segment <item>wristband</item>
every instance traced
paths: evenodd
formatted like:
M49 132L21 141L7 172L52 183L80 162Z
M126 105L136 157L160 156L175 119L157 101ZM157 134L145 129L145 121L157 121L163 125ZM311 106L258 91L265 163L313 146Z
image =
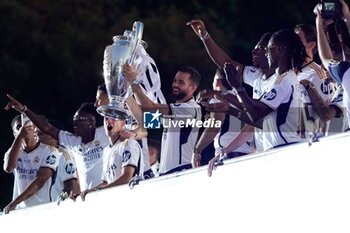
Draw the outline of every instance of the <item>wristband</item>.
M132 81L131 84L132 85L138 85L142 82L141 81L136 79Z
M209 38L210 36L207 30L206 32L202 37L201 35L199 36L202 41L203 41Z

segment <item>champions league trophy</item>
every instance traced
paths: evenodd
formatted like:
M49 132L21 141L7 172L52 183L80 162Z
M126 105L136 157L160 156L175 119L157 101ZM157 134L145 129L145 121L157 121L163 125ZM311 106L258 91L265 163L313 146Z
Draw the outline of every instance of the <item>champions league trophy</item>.
M122 74L123 67L126 62L132 64L135 62L136 54L138 47L143 45L141 40L143 32L143 27L144 27L142 22L136 21L133 25L132 31L126 30L122 36L114 36L113 39L114 43L106 47L104 54L103 68L104 72L104 80L106 87L109 100L109 104L107 105L101 106L97 109L98 113L105 117L109 117L115 119L127 119L128 115L124 106L124 97L127 91L128 84Z

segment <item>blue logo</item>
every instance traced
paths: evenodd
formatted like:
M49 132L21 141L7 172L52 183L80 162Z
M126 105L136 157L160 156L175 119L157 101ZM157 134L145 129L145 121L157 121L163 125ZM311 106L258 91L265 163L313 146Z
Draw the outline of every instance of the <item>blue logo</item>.
M263 98L266 100L270 101L274 99L276 97L277 93L275 89L272 89L271 91L265 94Z
M343 94L339 94L337 97L336 95L332 101L333 105L335 103L339 103L343 101Z
M56 160L56 156L54 155L49 155L46 160L46 163L51 165L55 164Z
M143 122L144 120L143 127L146 129L159 129L161 124L160 125L160 120L161 112L160 114L158 109L156 112L144 112L143 117Z
M122 162L125 163L131 158L131 154L130 151L126 150L125 150L122 155Z
M73 163L69 163L65 166L65 170L67 174L74 174L76 169L75 168L74 164Z

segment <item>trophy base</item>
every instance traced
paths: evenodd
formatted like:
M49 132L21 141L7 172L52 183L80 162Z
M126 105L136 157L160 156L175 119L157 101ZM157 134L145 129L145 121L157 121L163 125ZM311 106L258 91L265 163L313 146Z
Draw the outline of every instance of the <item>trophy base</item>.
M117 109L115 106L105 105L97 108L97 112L101 115L105 117L110 118L117 120L125 120L128 118L128 114L123 110L121 109Z

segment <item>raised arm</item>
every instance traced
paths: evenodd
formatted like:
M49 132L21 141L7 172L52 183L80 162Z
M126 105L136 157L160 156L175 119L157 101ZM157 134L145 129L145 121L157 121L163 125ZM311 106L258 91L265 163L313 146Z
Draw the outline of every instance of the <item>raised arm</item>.
M346 4L344 0L339 0L342 6L343 19L344 19L346 25L349 32L350 32L350 13L348 5Z
M132 90L140 104L142 110L145 111L155 111L159 109L160 112L164 114L168 114L169 112L169 105L165 104L157 104L150 100L147 96L143 91L136 79L137 75L137 72L135 67L126 63L123 68L123 73L126 79L130 82Z
M226 52L219 47L216 43L211 37L206 29L204 22L200 20L196 19L195 19L188 22L187 25L191 26L193 30L199 37L202 41L206 49L208 54L212 60L218 67L223 68L225 63L229 62L236 66L243 66L242 64L230 58Z
M256 99L252 99L247 93L245 89L242 85L242 78L238 78L242 76L242 74L239 67L236 67L230 63L226 63L224 67L225 75L226 73L226 78L229 82L232 87L236 90L237 94L235 98L231 95L225 95L225 99L242 111L247 114L251 122L245 122L249 124L260 120L274 110L270 108L270 107L260 101Z
M33 130L33 126L29 125L26 125L21 128L19 133L16 137L8 153L8 154L5 155L4 162L4 171L8 173L12 173L16 166L16 162L18 159L19 153L23 144L24 143L25 143L24 139L29 130Z
M329 65L333 58L333 54L329 44L328 41L325 30L325 22L323 18L322 18L320 13L317 9L316 14L316 21L317 39L318 49L319 55L323 65L328 69Z
M29 118L35 125L37 127L44 133L49 135L55 139L58 140L58 136L59 130L51 125L48 121L39 115L33 112L24 105L22 104L17 100L8 94L7 93L7 97L11 100L7 104L5 108L5 110L14 109L19 112L22 113L26 114Z
M137 123L137 127L133 129L133 133L135 133L134 139L141 139L147 137L148 133L146 129L144 127L143 129L142 118L142 114L143 116L142 110L140 106L136 101L132 95L130 95L126 100L126 102L134 118L136 119Z

